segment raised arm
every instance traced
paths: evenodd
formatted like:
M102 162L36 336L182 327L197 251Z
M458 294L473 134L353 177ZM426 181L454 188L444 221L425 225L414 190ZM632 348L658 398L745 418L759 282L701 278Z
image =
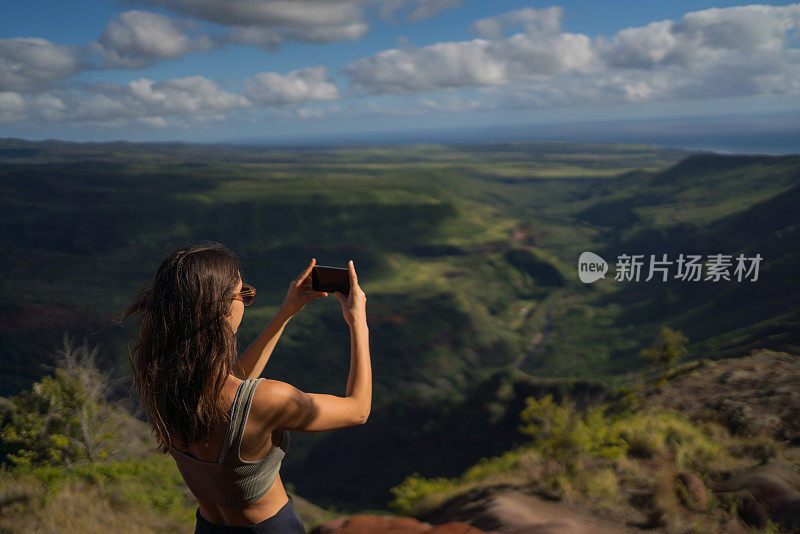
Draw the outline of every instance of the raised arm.
M362 326L351 326L351 360L346 397L327 394L306 393L285 382L267 379L258 384L254 394L253 403L262 419L268 427L300 432L318 432L350 427L362 424L367 421L371 407L372 386L371 367L368 339L368 330L365 322Z
M359 285L352 260L349 264L350 276L350 291L347 298L340 292L333 293L341 301L344 318L350 327L351 341L351 361L345 397L326 394L305 393L287 383L274 380L264 380L256 389L254 400L263 419L268 426L300 432L317 432L354 426L365 423L371 410L372 378L369 345L369 334L365 312L366 297Z
M239 362L244 370L246 378L252 379L260 376L287 324L294 314L300 311L311 300L328 296L328 292L319 292L311 290L311 279L310 274L316 262L314 257L308 266L294 279L290 282L288 291L284 301L273 320L265 327L257 338L239 357Z
M245 378L252 379L260 376L287 324L293 316L281 308L273 319L262 331L253 343L244 351L239 355L239 361L245 373Z

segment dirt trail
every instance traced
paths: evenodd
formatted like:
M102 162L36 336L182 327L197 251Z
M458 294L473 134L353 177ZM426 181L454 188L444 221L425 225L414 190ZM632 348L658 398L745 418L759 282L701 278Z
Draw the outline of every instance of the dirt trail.
M557 308L575 300L576 295L571 295L557 300L548 306L545 314L545 318L540 332L535 335L528 347L527 351L523 353L515 360L513 364L517 369L521 369L524 363L546 339L550 332L553 311Z

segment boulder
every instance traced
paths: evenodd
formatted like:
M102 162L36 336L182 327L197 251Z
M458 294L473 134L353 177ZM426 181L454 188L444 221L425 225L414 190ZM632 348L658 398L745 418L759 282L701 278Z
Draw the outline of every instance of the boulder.
M748 523L760 527L766 526L767 520L777 522L786 532L800 533L800 473L793 466L773 459L748 471L734 475L729 479L715 484L713 490L722 493L731 493L736 499L740 516Z

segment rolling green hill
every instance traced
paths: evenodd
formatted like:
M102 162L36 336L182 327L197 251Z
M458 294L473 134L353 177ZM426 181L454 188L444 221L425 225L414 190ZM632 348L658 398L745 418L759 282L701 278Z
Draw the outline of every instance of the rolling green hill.
M0 348L4 356L2 393L12 393L30 384L44 372L38 365L57 346L63 329L103 344L105 364L123 371L122 332L111 322L141 285L148 282L161 258L171 249L198 238L220 240L240 255L245 277L259 289L259 299L246 315L240 331L242 342L252 339L277 309L289 280L315 255L319 264L341 264L353 257L370 298L373 339L377 399L389 398L398 385L430 390L465 387L476 370L495 368L515 359L536 325L519 319L518 306L545 298L571 274L564 259L542 242L537 250L515 249L514 230L522 220L491 196L503 186L476 176L508 177L534 194L545 179L541 195L556 201L590 179L604 179L633 165L664 166L679 154L640 146L507 145L460 148L429 146L406 148L339 148L304 150L120 143L84 144L6 140L0 142L0 190L3 232L1 240L3 278L0 294ZM270 373L297 381L306 388L336 392L344 388L347 358L342 356L347 334L335 303L316 302L292 321L270 365ZM541 223L544 234L563 233L556 223ZM308 376L306 359L311 357L318 372Z
M437 454L425 460L425 440L442 439L433 450L447 453L448 442L436 428L399 437L391 426L407 429L433 411L424 401L451 406L497 372L516 368L543 378L592 379L613 384L646 365L636 357L665 323L690 337L689 359L741 356L756 346L795 353L800 349L797 281L800 157L695 154L640 145L580 145L561 143L509 143L493 145L390 147L256 147L165 144L31 142L0 139L0 374L0 396L22 391L47 372L63 330L100 346L100 366L124 376L126 335L113 321L141 285L149 282L161 258L175 247L200 239L220 240L240 256L244 279L258 288L257 302L246 310L238 343L246 347L277 310L289 282L314 256L322 265L343 265L353 257L368 304L374 383L373 415L368 428L299 438L285 464L300 494L330 495L339 468L301 474L302 465L341 449L404 446L408 461L446 468L448 477L476 460L484 441L446 465ZM322 299L310 304L290 322L264 374L309 391L344 394L349 358L348 332L337 301ZM619 254L760 254L764 258L758 282L616 282L612 276L588 286L577 279L577 258L582 251L593 251L612 263ZM466 420L457 437L479 431L493 408L456 414ZM388 471L394 479L414 468L402 461ZM128 397L124 380L111 396ZM399 481L386 479L373 489L378 492Z

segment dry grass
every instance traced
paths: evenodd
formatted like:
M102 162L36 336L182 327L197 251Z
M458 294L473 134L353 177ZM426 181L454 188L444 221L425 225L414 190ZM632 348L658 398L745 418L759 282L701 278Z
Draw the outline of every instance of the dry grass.
M28 475L1 473L0 482L0 533L53 533L78 532L85 534L115 532L138 533L188 533L193 531L194 526L159 516L140 508L116 501L97 487L80 481L66 481L57 488L49 488L35 477Z

